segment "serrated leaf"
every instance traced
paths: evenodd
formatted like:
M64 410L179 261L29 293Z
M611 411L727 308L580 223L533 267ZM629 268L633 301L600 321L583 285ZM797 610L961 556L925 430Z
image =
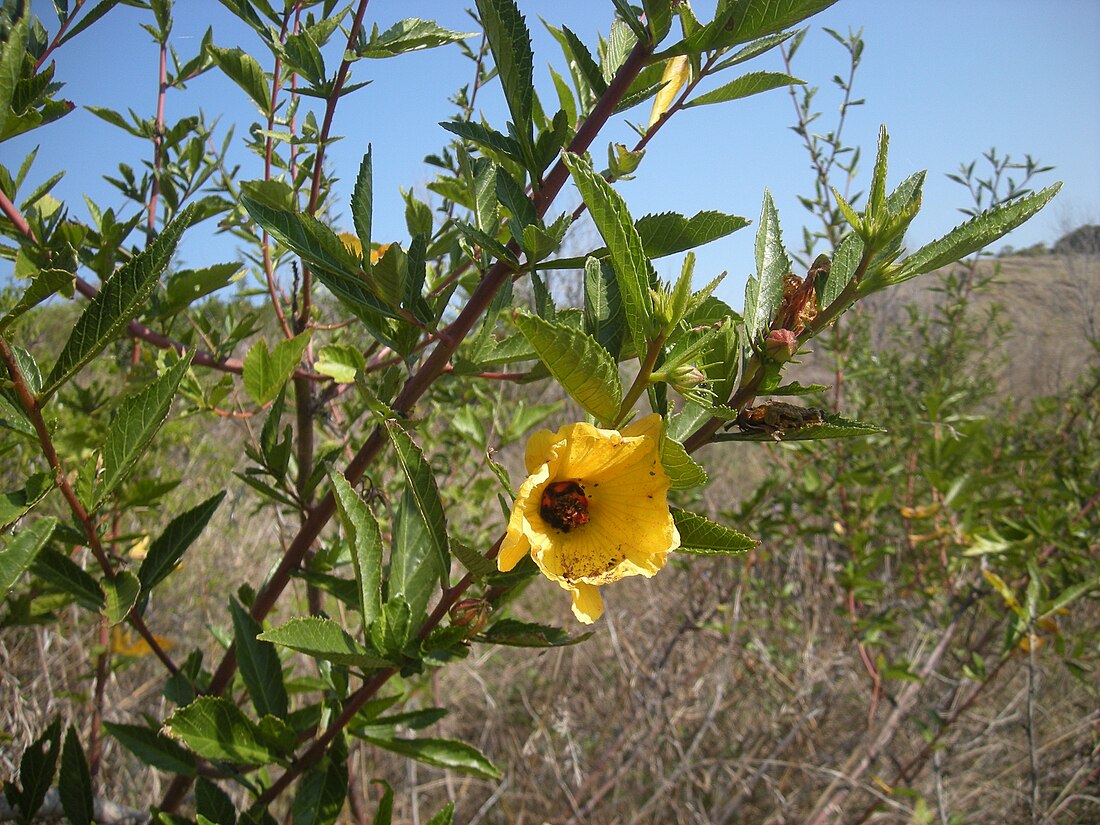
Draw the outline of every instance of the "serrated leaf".
M186 706L176 710L164 723L164 733L183 742L195 753L202 758L246 765L265 765L277 761L277 755L266 745L261 743L259 728L231 701L223 697L201 696Z
M354 52L358 58L385 58L412 51L434 48L474 36L474 33L463 33L450 30L441 27L433 21L416 18L408 18L398 22L379 35L376 30L365 44Z
M440 812L427 821L426 825L453 825L454 812L455 806L455 802L449 802Z
M768 396L799 396L817 394L825 391L830 387L820 384L803 385L797 381L792 381L787 384L768 390Z
M146 387L125 399L112 417L102 451L104 468L100 484L96 490L95 507L99 505L130 473L166 419L180 383L192 361L194 351L189 351L186 355Z
M620 295L613 271L610 266L594 257L587 257L584 263L585 277L584 287L585 293L584 316L585 330L615 360L621 351L626 330Z
M373 201L372 151L370 145L361 162L354 185L351 198L351 208L354 226L364 253L371 248ZM363 265L370 271L370 253L363 255Z
M312 657L367 670L391 667L390 663L354 640L342 627L332 620L320 617L303 617L293 619L278 627L266 631L257 637L262 640L286 647Z
M74 277L72 273L64 270L54 269L41 269L33 276L29 285L24 291L18 302L5 314L0 319L0 333L4 332L20 315L59 292L71 296L73 291Z
M5 537L3 545L0 549L0 593L6 594L33 561L49 539L58 520L52 517L44 517L21 529L13 538Z
M377 523L372 512L342 475L333 472L330 478L341 521L348 539L357 586L359 608L365 626L370 626L380 614L382 606L382 537Z
M93 611L100 611L104 605L104 595L96 580L65 555L47 547L40 550L32 562L30 568L32 573L54 588L71 596L83 607Z
M498 779L503 775L481 752L472 746L457 740L428 738L422 739L410 739L360 735L363 740L375 746L431 766L452 770L484 779Z
M499 132L484 124L472 121L444 121L437 124L445 130L477 145L487 151L489 156L495 155L518 162L522 162L522 151L517 141L513 138Z
M94 815L94 805L90 771L75 729L71 725L67 732L62 750L60 772L58 782L58 794L66 817L72 825L91 825Z
M823 287L818 286L818 303L820 308L828 307L833 303L852 279L862 257L864 248L864 244L861 238L854 232L846 236L837 247Z
M110 625L116 625L124 621L136 603L141 593L141 586L138 577L129 571L120 571L112 578L104 578L101 582L100 587L105 595L104 613Z
M308 330L292 338L279 341L269 353L267 341L261 338L251 347L244 360L243 367L243 382L246 390L255 402L262 406L274 399L298 366L310 340L311 334Z
M82 313L39 395L40 400L47 398L74 375L112 340L134 316L145 307L156 286L159 276L167 266L182 234L190 225L195 215L195 207L191 205L185 208L153 241L150 245L117 270L104 284Z
M497 568L495 562L487 558L475 549L457 540L452 540L451 545L452 552L469 572L474 579L479 580L495 572Z
M748 336L752 339L769 327L782 301L784 276L791 271L791 263L784 250L778 215L770 192L766 189L755 242L756 278L750 278L746 288L744 323Z
M160 733L145 726L105 722L105 729L126 748L145 764L166 772L187 776L193 776L196 769L196 761L194 756L176 742Z
M338 818L348 792L348 751L345 738L341 735L336 737L326 750L324 756L304 774L296 787L292 809L292 825L332 825Z
M704 486L709 480L706 472L699 464L695 462L680 443L670 438L666 437L663 441L661 452L661 463L671 482L671 489L689 489Z
M120 0L103 0L98 4L89 10L76 24L69 28L65 34L60 40L57 45L63 45L74 37L79 34L99 19L114 7L119 4Z
M207 51L214 63L235 83L245 92L265 117L270 117L271 113L272 96L268 80L260 63L248 53L239 48L225 48L209 45Z
M200 299L227 286L243 277L244 271L240 263L233 262L214 265L195 270L183 270L173 273L167 281L165 299L156 308L158 317L163 318L181 311Z
M591 636L593 632L586 632L572 637L561 628L511 619L503 619L496 622L482 634L474 638L476 641L507 646L543 648L569 646L583 642Z
M752 431L719 433L711 439L716 442L735 441L793 441L816 440L864 436L887 431L884 428L832 414L825 413L822 424L810 424L793 429L786 429L775 433Z
M707 555L743 553L757 545L757 541L739 532L715 523L702 516L677 508L670 508L682 543L677 552Z
M197 825L235 825L237 821L237 815L235 807L228 794L212 781L201 776L195 784L194 792L196 821ZM164 822L163 825L182 825L182 823ZM242 816L242 823L246 821Z
M13 782L4 782L4 791L9 803L17 804L25 822L32 822L41 806L56 773L61 732L60 719L56 716L43 733L25 749L21 758L19 774L21 788L16 789Z
M391 595L403 595L410 606L414 617L419 617L425 610L435 579L444 590L449 586L450 557L445 516L432 470L421 451L397 421L387 418L385 425L406 480L405 487L394 533L394 546L391 554L389 586Z
M515 320L515 324L550 372L568 394L584 409L602 421L609 423L615 421L622 399L622 390L615 361L595 339L583 331L528 315L520 315Z
M14 9L8 12L14 16L14 23L7 32L5 41L0 44L0 135L4 132L8 118L14 114L12 104L16 89L22 76L22 69L27 49L27 37L29 29L28 12L15 15Z
M281 663L273 645L257 638L262 631L262 626L231 596L229 605L233 623L237 663L246 688L258 716L271 715L282 719L286 717L289 705L287 693L283 680Z
M1058 182L1039 191L982 213L969 221L955 228L945 236L925 246L905 259L896 272L887 279L891 283L898 283L942 267L983 248L1028 220L1046 205L1060 189L1062 184Z
M698 96L685 103L686 108L724 102L747 97L763 92L794 85L805 85L804 81L784 73L761 71L746 74L716 89Z
M602 176L594 172L588 159L565 152L562 157L576 184L595 224L608 248L622 302L625 317L636 351L640 354L646 351L647 334L653 313L652 298L650 292L652 269L638 232L621 197Z
M195 507L181 514L171 521L161 534L150 546L138 572L143 592L149 592L172 572L182 555L198 537L226 495L226 491L221 491Z
M529 134L531 125L534 89L533 82L533 57L530 36L523 17L513 0L477 0L476 4L485 35L489 42L498 74L513 122L521 134Z
M692 249L728 235L748 225L749 221L742 217L710 210L697 212L691 219L676 213L665 213L646 215L639 219L635 224L646 255L652 258L658 258Z
M335 344L328 344L320 349L317 360L313 365L314 370L319 373L330 376L338 384L347 384L354 383L356 374L365 369L365 360L359 350L354 347Z

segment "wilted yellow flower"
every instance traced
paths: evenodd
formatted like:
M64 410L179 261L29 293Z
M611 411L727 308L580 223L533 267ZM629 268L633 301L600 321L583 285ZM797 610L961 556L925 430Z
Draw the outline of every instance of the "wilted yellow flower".
M646 129L651 128L666 112L691 76L691 66L688 57L683 55L679 55L671 58L666 62L662 77L664 84L655 97L650 119Z
M544 430L533 433L526 447L526 464L529 475L519 490L498 558L498 569L508 572L529 552L543 574L573 594L573 612L581 622L592 623L602 615L603 605L598 587L634 575L652 576L664 566L668 553L680 546L680 538L665 498L671 483L660 462L661 416L652 414L619 431L597 428L583 422L564 426L555 433Z
M141 657L152 654L152 648L144 638L136 637L128 630L124 630L118 625L111 628L110 646L111 652L117 655L128 657ZM165 637L158 635L153 635L154 639L164 651L174 648L174 643Z
M363 248L361 241L355 234L348 232L343 232L338 235L347 251L357 258L362 259ZM370 250L369 256L369 260L372 266L377 264L392 244L384 244Z
M362 253L362 243L356 235L350 232L341 232L338 236L347 251L356 257L361 259Z

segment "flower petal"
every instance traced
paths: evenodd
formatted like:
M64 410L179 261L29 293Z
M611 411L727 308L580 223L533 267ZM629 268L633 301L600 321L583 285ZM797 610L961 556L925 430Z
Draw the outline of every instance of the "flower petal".
M526 469L529 474L535 472L538 467L548 462L556 454L555 445L566 440L564 432L567 428L563 427L556 433L546 430L538 430L530 436L526 446L525 457Z
M659 440L661 435L663 423L662 417L656 413L652 413L628 425L621 431L623 436L627 437L644 436L649 436Z
M572 609L575 616L583 623L589 624L593 623L601 617L604 609L603 601L597 586L582 583L571 589L573 600Z

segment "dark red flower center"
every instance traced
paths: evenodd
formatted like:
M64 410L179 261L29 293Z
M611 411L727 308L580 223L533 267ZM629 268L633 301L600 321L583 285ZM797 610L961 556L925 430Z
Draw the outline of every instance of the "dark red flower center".
M550 483L543 492L540 505L540 514L544 521L563 532L568 532L573 529L587 524L590 518L588 510L588 500L581 485L573 480Z

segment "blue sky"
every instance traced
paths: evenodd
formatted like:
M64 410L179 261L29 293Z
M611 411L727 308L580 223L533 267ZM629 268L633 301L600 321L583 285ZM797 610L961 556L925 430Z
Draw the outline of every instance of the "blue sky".
M1066 181L1062 192L1045 211L1006 240L1016 248L1054 239L1077 224L1100 221L1100 42L1100 1L1050 0L1040 5L1022 0L890 0L842 0L813 20L793 73L820 88L821 125L830 125L839 101L829 78L846 70L846 53L820 29L863 29L866 45L855 91L867 104L854 110L844 132L848 141L864 146L865 184L880 122L891 133L890 184L917 170L928 170L923 210L909 232L910 249L935 238L963 219L957 208L969 205L965 191L944 177L991 147L1021 160L1026 153L1057 169L1039 182ZM652 144L635 180L619 184L633 214L714 209L757 219L765 186L774 194L788 246L798 247L805 213L796 199L813 185L808 163L792 130L795 112L787 92L779 90L737 102L688 110L676 117ZM342 179L336 194L346 216L349 186L368 143L373 145L375 177L375 240L401 239L405 233L399 187L424 186L432 172L421 160L448 140L437 124L452 113L446 97L469 79L469 65L453 47L354 65L354 79L374 82L339 104L334 131L346 137L330 150L331 167ZM62 95L79 103L152 113L156 98L156 47L139 26L150 14L122 6L56 53L57 79L66 84ZM150 148L79 109L57 123L2 146L0 161L14 169L28 150L40 145L31 185L64 168L69 173L55 191L82 218L84 192L104 206L121 206L121 198L101 180L122 160L136 167L149 156ZM606 32L612 17L611 2L519 0L534 37L536 84L548 106L553 99L547 63L563 72L561 56L537 19L570 26L594 51L597 32ZM172 43L184 59L193 55L207 26L214 26L214 43L251 49L267 66L252 32L237 24L216 0L177 0ZM237 142L257 115L242 93L213 70L167 98L169 122L200 109L238 123ZM721 296L740 308L744 279L752 269L753 226L699 250L698 284L729 269ZM457 30L472 30L462 2L372 0L366 19L384 29L403 16L420 16ZM233 243L206 237L184 242L182 254L191 267L235 259ZM500 127L506 116L499 85L482 91L477 101L490 122ZM620 119L609 126L593 149L602 164L609 140L633 144L634 134ZM260 161L237 147L244 179L262 176ZM745 70L782 70L778 53L745 65ZM33 0L31 8L49 24L52 3ZM658 264L664 276L679 270L678 257ZM626 115L635 121L648 119L648 104ZM695 9L704 18L714 3L696 2ZM563 209L578 202L575 192L566 190Z

